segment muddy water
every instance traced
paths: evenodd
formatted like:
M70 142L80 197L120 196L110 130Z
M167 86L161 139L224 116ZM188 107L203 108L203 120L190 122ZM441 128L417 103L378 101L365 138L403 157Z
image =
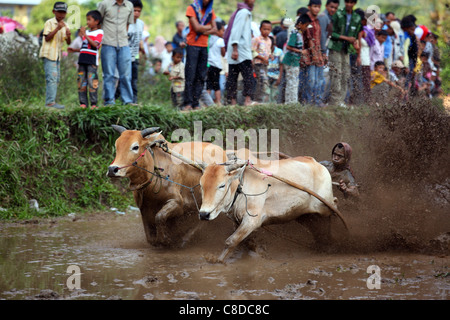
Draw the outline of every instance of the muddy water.
M255 237L264 245L257 253L243 249L237 251L225 265L208 263L207 256L220 254L223 243L232 230L231 222L224 218L213 221L204 226L201 233L183 248L169 249L153 248L146 243L140 217L133 213L120 216L113 213L85 216L78 220L64 219L24 224L0 224L0 299L137 299L141 300L168 299L330 299L448 299L450 287L449 266L449 256L401 252L345 253L320 253L311 249L308 237L297 237L297 242L276 236L282 229L274 228L275 234L261 229ZM72 265L78 266L80 270L80 289L69 290L67 268ZM368 288L367 281L370 275L366 269L373 265L378 266L380 271L380 288ZM282 227L292 229L299 228L298 223Z

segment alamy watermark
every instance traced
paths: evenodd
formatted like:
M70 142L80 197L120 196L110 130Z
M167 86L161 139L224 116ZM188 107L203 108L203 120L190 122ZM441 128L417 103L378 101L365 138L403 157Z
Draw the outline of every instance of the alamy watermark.
M371 290L376 289L381 289L381 268L377 265L371 265L367 268L366 272L371 275L368 278L366 282L367 288Z
M176 142L183 142L198 141L210 143L212 144L203 148L198 144L194 144L194 152L197 155L201 154L202 159L193 159L203 161L212 157L215 163L223 163L223 154L219 152L214 152L215 147L219 147L227 153L234 153L238 156L249 156L244 154L244 150L249 151L253 157L257 158L260 163L263 164L279 159L279 129L255 129L251 128L247 130L239 129L225 129L224 133L220 130L216 128L211 128L203 131L203 125L202 121L194 121L194 127L192 135L188 129L181 128L174 130L171 136L171 141ZM173 151L187 156L191 154L191 150L186 149L187 145L174 145ZM172 157L172 161L176 164L183 162L177 158ZM200 148L196 151L195 148Z
M79 266L75 265L70 265L67 269L67 274L70 274L66 282L66 284L69 290L80 289L81 289L81 270Z

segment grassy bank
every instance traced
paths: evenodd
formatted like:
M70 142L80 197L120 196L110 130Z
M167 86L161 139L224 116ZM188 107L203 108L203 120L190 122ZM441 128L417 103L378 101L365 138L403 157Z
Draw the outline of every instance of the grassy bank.
M165 106L148 105L140 107L117 106L101 108L97 110L83 110L74 107L59 111L17 103L0 107L0 206L4 210L0 212L2 219L28 218L32 216L59 216L74 212L82 212L103 209L114 206L122 209L133 203L131 193L126 191L126 181L120 186L113 185L105 175L107 167L114 159L114 142L119 135L111 129L111 124L119 124L131 129L140 129L159 125L168 141L174 129L184 128L193 134L194 121L201 121L203 131L214 127L225 133L225 129L280 129L280 145L287 145L300 138L311 143L319 142L325 133L332 134L344 127L351 127L358 123L361 117L367 116L367 111L361 110L352 111L340 109L321 110L292 105L281 106L267 105L252 108L238 107L211 108L189 113L181 113ZM36 199L41 207L39 212L29 208L29 199ZM318 126L323 134L316 135Z

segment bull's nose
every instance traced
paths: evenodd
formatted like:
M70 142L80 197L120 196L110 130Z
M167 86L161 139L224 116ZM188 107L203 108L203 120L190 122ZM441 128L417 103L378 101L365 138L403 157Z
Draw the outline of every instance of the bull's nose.
M115 177L117 172L118 172L119 168L118 166L109 166L108 169L107 176L110 177Z
M200 219L203 220L209 220L210 214L210 212L204 211L200 211L199 214Z

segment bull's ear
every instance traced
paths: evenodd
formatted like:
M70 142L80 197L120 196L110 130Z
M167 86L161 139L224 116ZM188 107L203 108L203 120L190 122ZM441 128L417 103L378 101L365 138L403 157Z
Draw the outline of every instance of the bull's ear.
M143 138L147 138L150 135L156 132L161 129L158 127L150 127L152 128L148 128L141 130L141 134Z
M127 130L125 127L118 125L112 125L112 128L121 134L123 132Z

